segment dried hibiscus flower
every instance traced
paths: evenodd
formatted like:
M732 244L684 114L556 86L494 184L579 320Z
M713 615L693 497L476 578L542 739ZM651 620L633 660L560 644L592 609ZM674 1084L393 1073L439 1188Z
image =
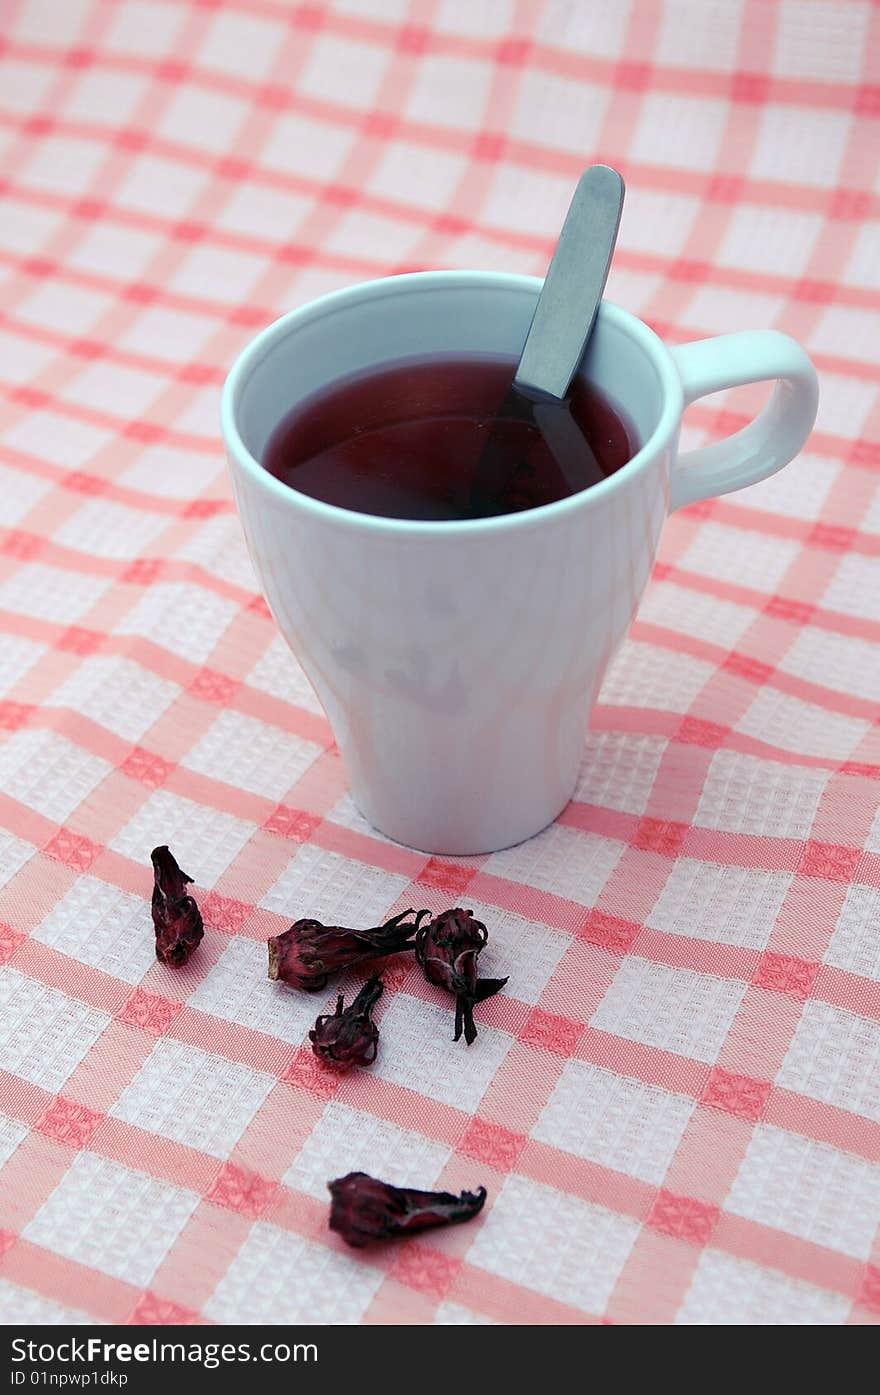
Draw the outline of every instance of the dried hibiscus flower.
M167 846L154 848L151 855L154 872L154 886L151 908L156 937L156 955L160 961L178 966L185 964L203 937L204 931L202 917L195 901L186 889L193 879L183 872Z
M472 1044L477 1035L472 1009L474 1004L482 1001L501 990L508 978L479 980L477 974L477 958L489 938L486 926L474 918L470 910L454 908L443 912L429 923L418 928L415 947L416 956L429 982L445 988L456 996L456 1010L454 1040L459 1040L463 1032L468 1045Z
M268 977L308 991L319 991L325 987L331 975L347 969L363 961L414 948L413 936L430 912L408 909L379 927L362 931L333 926L325 926L317 920L307 919L298 920L285 932L268 940Z
M421 1191L398 1187L375 1179L363 1172L352 1172L327 1184L332 1197L329 1224L351 1246L359 1248L375 1241L404 1237L420 1230L468 1221L482 1209L487 1193L483 1186L473 1192L463 1191L457 1196L451 1193Z
M381 979L374 975L364 985L347 1009L343 1008L343 994L338 996L335 1014L319 1016L314 1027L309 1033L314 1053L327 1064L342 1070L358 1065L369 1065L375 1060L378 1048L379 1030L370 1014L383 991Z

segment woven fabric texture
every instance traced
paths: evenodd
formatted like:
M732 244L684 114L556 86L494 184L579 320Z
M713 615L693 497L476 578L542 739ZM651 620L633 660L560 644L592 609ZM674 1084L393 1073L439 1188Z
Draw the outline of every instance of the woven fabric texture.
M876 1323L880 1318L880 410L877 365L880 319L880 7L863 0L229 0L1 0L0 114L0 1316L4 1322L639 1323ZM773 480L671 517L650 588L594 711L575 800L555 825L526 845L481 859L432 859L383 840L354 811L327 721L260 599L231 499L219 436L218 399L225 370L248 337L283 311L336 287L405 268L472 267L543 273L578 173L594 159L620 167L629 192L609 294L673 342L771 325L801 340L821 372L820 419L806 451ZM407 959L389 965L376 1067L337 1078L312 1057L305 1033L333 994L300 996L265 979L265 940L299 915L369 926L405 907L469 905L491 930L485 972L511 975L505 993L481 1006L475 1047L452 1043L450 1003ZM475 1223L357 1255L328 1231L326 1180L357 1167L416 1187L488 1187L489 1202ZM207 935L185 969L158 965L152 946L150 848L167 841L195 880ZM685 446L730 433L754 412L762 393L742 390L688 411Z

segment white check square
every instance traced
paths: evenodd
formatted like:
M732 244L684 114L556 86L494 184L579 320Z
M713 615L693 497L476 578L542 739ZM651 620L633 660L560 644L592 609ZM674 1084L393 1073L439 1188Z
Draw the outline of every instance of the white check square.
M755 179L831 188L837 182L852 118L848 112L792 104L784 106L769 102L761 109L754 151L750 164L750 174Z
M866 557L852 552L842 557L822 599L824 606L852 616L872 621L876 619L876 599L880 591L880 558Z
M212 22L200 45L199 58L201 65L238 77L245 76L253 81L265 80L287 35L285 24L255 15L221 11Z
M194 206L205 185L207 177L203 168L194 168L173 159L143 154L131 161L126 174L115 193L115 200L123 206L152 215L176 220L185 218Z
M142 277L162 244L162 239L156 232L140 230L131 227L102 224L88 229L75 244L68 257L70 264L78 269L105 275L110 274L121 280L135 281Z
M46 498L52 486L45 480L35 475L31 475L12 466L1 466L0 471L0 492L2 490L3 526L12 528L20 524L27 516L37 503ZM11 640L4 634L4 648Z
M793 644L780 661L780 668L812 683L862 698L868 702L875 702L880 691L880 646L874 642L813 627L805 626L798 634Z
M36 852L36 848L29 843L16 837L5 830L0 830L0 888L4 887Z
M261 900L260 905L292 920L307 916L319 919L325 923L360 927L377 926L384 922L394 904L410 884L409 878L361 863L321 848L314 844L302 844L278 879Z
M638 1222L527 1179L511 1175L506 1180L467 1255L468 1263L589 1313L602 1314L641 1228Z
M452 1147L340 1102L331 1102L305 1142L301 1150L283 1177L285 1184L323 1201L327 1201L327 1184L329 1179L343 1176L352 1171L368 1171L376 1166L376 1159L382 1158L382 1177L393 1177L395 1185L426 1190L434 1188L452 1152Z
M261 163L271 168L279 168L295 175L324 180L333 180L350 150L354 138L351 131L344 127L294 114L282 116L274 122L261 155Z
M693 821L695 825L728 832L806 840L809 836L828 777L825 770L786 764L728 750L720 750L712 758Z
M312 209L312 204L306 194L271 188L246 180L237 181L230 197L215 217L218 227L278 244L293 241L300 225ZM283 153L279 143L277 156L271 162L263 151L262 162L267 165L280 163ZM213 295L221 299L219 288L215 288ZM259 257L265 270L265 260Z
M731 71L737 67L743 12L743 0L701 0L695 7L687 0L665 0L661 13L660 31L657 39L656 58L659 63L675 68L684 67L689 69Z
M439 31L482 38L502 37L508 32L514 13L514 0L482 0L479 5L461 5L459 0L440 0L439 8L433 19L433 24Z
M38 285L36 290L22 301L17 308L17 318L42 329L53 330L65 335L87 337L100 318L105 314L113 302L110 296L96 291L73 285L59 285L55 280Z
M27 62L17 55L0 58L0 85L3 91L4 105L8 110L30 116L42 110L56 70L45 62Z
M478 1048L461 1050L462 1042L454 1042L454 998L450 995L442 1007L426 1003L399 991L391 1000L382 1017L382 1048L372 1072L380 1077L419 1095L426 1095L463 1112L474 1113L513 1043L513 1038L507 1033L479 1024Z
M125 982L136 984L155 962L155 955L149 905L147 901L89 875L81 875L32 932L32 938L50 946L57 951Z
M167 790L159 790L152 793L135 814L111 840L111 847L142 865L146 863L153 848L172 840L174 853L183 869L197 879L198 887L209 888L235 859L256 828L254 824L200 804Z
M249 684L276 697L294 704L316 714L323 715L323 710L312 687L285 640L277 635L272 640L247 678Z
M642 100L639 118L631 148L631 158L640 162L706 172L714 169L726 119L726 104L718 99L649 91Z
M105 149L101 142L71 136L43 135L33 154L17 175L17 182L27 187L59 196L83 196L92 184L105 155Z
M7 966L0 969L0 1068L24 1079L52 1094L58 1092L89 1051L110 1020L109 1014L86 1005Z
M118 343L122 350L163 362L186 363L199 357L209 341L218 331L217 321L209 316L160 306L151 306L139 313L119 337Z
M523 71L518 86L518 95L510 123L510 130L513 138L558 150L583 150L595 147L601 133L609 101L608 92L603 86L528 68ZM478 125L482 112L474 112L474 126Z
M0 1279L0 1310L4 1315L4 1324L25 1326L60 1325L94 1325L95 1319L87 1313L63 1306L29 1289L16 1286L10 1280Z
M868 219L860 228L854 240L847 265L841 277L844 283L875 289L880 288L880 222Z
M618 841L556 824L524 844L493 854L486 861L483 869L491 875L504 877L531 885L586 906L592 906L612 874L624 852L624 844Z
M708 1249L701 1254L690 1285L675 1320L677 1324L722 1326L791 1325L841 1325L845 1320L851 1304L847 1297L817 1288L811 1284L716 1250Z
M201 586L184 582L168 582L151 585L134 607L123 616L116 628L116 633L137 635L150 640L192 662L204 663L238 611L236 603Z
M0 245L7 250L31 256L48 242L58 230L62 215L58 211L34 207L26 202L7 196L4 200L4 217L0 226ZM28 110L39 90L26 66L16 63L14 69L22 75L23 90L26 95ZM51 79L52 69L43 70L47 79ZM4 85L4 101L8 90ZM36 73L41 69L34 68L31 72Z
M247 1238L202 1310L214 1322L253 1325L282 1323L355 1324L363 1317L384 1278L384 1270L369 1263L369 1259L341 1253L260 1221L251 1228Z
M336 102L368 111L373 108L389 61L388 50L383 45L345 39L331 34L323 34L318 36L310 46L308 58L297 80L297 87L299 91L322 102Z
M84 73L75 86L64 107L67 119L109 126L124 127L132 118L148 87L147 76L131 72L118 72L96 69Z
M421 59L415 71L415 79L406 100L405 111L410 121L473 131L481 128L492 81L492 65L487 62L462 56L428 55Z
M157 7L153 0L127 0L125 6L112 12L111 22L101 41L111 50L134 54L138 57L174 57L175 43L184 21L184 14L176 9ZM84 0L76 0L77 4L82 4Z
M699 861L682 856L676 861L659 897L646 919L646 925L665 933L751 949L763 949L767 944L793 880L792 874Z
M840 462L805 451L786 467L767 479L737 492L737 505L767 512L774 512L809 521L822 518L828 496L842 469Z
M807 8L795 0L782 0L778 13L775 50L772 61L773 72L785 78L813 79L823 83L856 84L861 77L866 50L869 46L868 31L871 16L869 5L848 0L812 0Z
M218 1018L224 1019L294 1044L302 1043L326 1004L321 994L307 994L281 983L267 981L267 947L265 942L235 935L189 998L192 1007Z
M33 728L16 731L0 748L0 790L57 823L62 823L82 803L113 769L110 762L89 752L52 730Z
M48 650L48 646L37 641L6 634L0 647L0 691L7 693L19 682Z
M851 757L870 729L870 724L864 720L844 715L769 687L762 687L737 724L739 731L769 745L801 755L821 756L843 761Z
M721 265L792 277L803 276L824 223L821 214L753 204L743 204L732 209L718 253L718 260Z
M748 530L710 522L703 524L694 540L681 557L681 568L770 594L777 590L794 558L799 554L800 546L796 541L766 536Z
M63 624L72 624L80 620L107 589L107 578L80 574L41 563L22 563L0 586L0 608L16 611L36 618Z
M697 1103L693 1098L673 1094L582 1061L569 1060L531 1132L533 1138L580 1157L656 1185L661 1184Z
M573 5L570 0L547 0L541 7L536 20L536 33L545 42L560 48L607 58L623 58L625 54L627 27L630 21L630 5L626 3L608 6Z
M197 1193L170 1185L89 1152L79 1152L53 1192L22 1232L26 1240L140 1288L147 1285L185 1226L200 1199Z
M687 242L700 209L699 199L667 191L662 193L642 187L626 190L627 219L621 225L620 246L628 250L663 254L672 258L681 254Z
M0 1114L0 1168L6 1163L29 1132L28 1126L15 1120Z
M668 744L664 738L623 732L590 732L587 736L581 767L573 798L596 807L614 809L625 813L641 814L645 812L661 760Z
M465 905L473 911L474 916L490 928L490 938L480 957L480 976L484 978L509 978L504 990L505 995L530 1004L536 1004L571 943L568 935L508 910L475 901L465 894Z
M83 660L45 700L45 705L70 708L129 741L138 742L172 704L181 691L179 685L168 679L164 679L134 661L121 657L97 655Z
M12 424L3 434L4 441L14 448L36 457L70 469L79 469L89 464L94 458L114 437L111 431L50 411L30 412ZM6 519L6 478L13 473L11 468L3 470L4 514ZM27 475L31 484L44 488L47 483Z
M182 762L185 767L235 787L278 801L291 789L320 754L322 748L277 727L273 727L243 713L224 711L213 722Z
M746 991L746 983L656 964L631 954L622 964L590 1021L592 1027L651 1046L708 1063L714 1063Z
M604 705L633 707L686 713L708 681L716 672L715 666L707 661L642 642L627 641L610 667L600 691L599 700Z
M880 935L877 930L880 925L880 888L853 882L849 887L825 957L825 963L854 974L880 982Z
M92 364L59 389L59 396L78 407L85 407L116 417L131 418L145 416L154 401L167 385L160 371L155 373L109 361L99 361Z
M804 1006L795 1034L777 1077L778 1084L785 1088L849 1111L880 1124L880 1023L819 1001L807 1001Z
M758 1124L755 1129L740 1168L725 1202L726 1210L861 1260L868 1260L880 1215L880 1169L875 1164L770 1125Z
M168 526L167 515L132 508L104 499L94 499L84 503L68 517L55 534L56 541L67 547L90 556L115 559L136 558L148 549Z
M197 133L198 148L223 154L234 144L250 108L249 103L240 98L190 85L183 85L176 91L165 109L157 125L157 133L166 139L191 144L193 133Z
M185 295L232 302L245 301L257 281L266 271L266 261L264 257L227 248L208 245L196 247L182 260L168 280L168 287Z
M756 619L754 609L666 581L657 581L650 586L639 609L639 620L653 624L725 647L737 644Z
M222 467L215 456L191 451L184 451L163 445L144 449L120 476L120 483L130 488L170 499L186 499L198 497L217 477Z
M234 1061L208 1053L169 1037L158 1041L140 1069L109 1111L113 1117L218 1158L228 1158L275 1083L275 1077Z

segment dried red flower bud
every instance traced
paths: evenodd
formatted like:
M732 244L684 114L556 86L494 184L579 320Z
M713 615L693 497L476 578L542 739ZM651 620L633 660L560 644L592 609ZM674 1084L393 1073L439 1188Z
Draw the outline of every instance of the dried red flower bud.
M185 890L193 879L182 871L168 847L163 845L152 850L151 856L154 872L154 886L151 909L156 937L156 955L160 961L178 966L185 964L203 937L204 931L202 918L195 900Z
M361 931L325 925L316 920L308 919L298 920L285 932L268 940L268 977L308 991L319 991L325 987L331 974L343 971L365 960L384 957L395 952L414 948L412 937L429 911L416 912L410 909L387 921L383 926Z
M487 1193L482 1185L474 1192L463 1191L457 1196L451 1193L421 1191L398 1187L375 1179L363 1172L352 1172L327 1184L332 1197L329 1227L340 1234L349 1245L358 1248L375 1241L404 1237L427 1228L459 1223L469 1220L482 1209Z
M369 1065L375 1060L378 1048L379 1029L369 1014L383 992L383 984L378 976L373 976L365 984L347 1009L343 1009L343 994L338 996L335 1014L319 1016L313 1029L309 1033L314 1053L327 1064L341 1070L357 1065Z
M418 930L415 943L416 956L429 982L445 988L456 996L456 1012L454 1040L459 1040L463 1030L467 1045L472 1044L477 1035L472 1010L474 1004L484 1000L504 987L508 978L479 981L477 975L477 958L489 938L486 926L474 918L470 910L454 908L444 912Z

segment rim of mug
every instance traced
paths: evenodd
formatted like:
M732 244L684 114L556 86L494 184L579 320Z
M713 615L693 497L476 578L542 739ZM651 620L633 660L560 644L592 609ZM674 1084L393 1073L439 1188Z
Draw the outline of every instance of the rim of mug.
M326 294L288 312L257 333L238 354L225 378L221 399L221 430L227 448L242 469L280 502L295 496L297 507L315 519L361 530L365 528L393 535L450 537L465 534L472 536L545 525L579 509L589 510L647 467L672 436L680 420L684 404L682 385L668 350L658 335L636 316L604 298L598 312L637 342L652 364L660 382L663 404L659 419L648 438L622 467L602 480L563 499L527 510L485 518L458 520L410 520L375 515L323 502L285 483L267 471L245 444L238 427L238 406L252 376L277 345L309 320L352 304L386 295L391 289L402 294L423 288L430 282L451 288L475 286L540 290L542 278L514 273L467 270L439 270L415 272L363 281Z

